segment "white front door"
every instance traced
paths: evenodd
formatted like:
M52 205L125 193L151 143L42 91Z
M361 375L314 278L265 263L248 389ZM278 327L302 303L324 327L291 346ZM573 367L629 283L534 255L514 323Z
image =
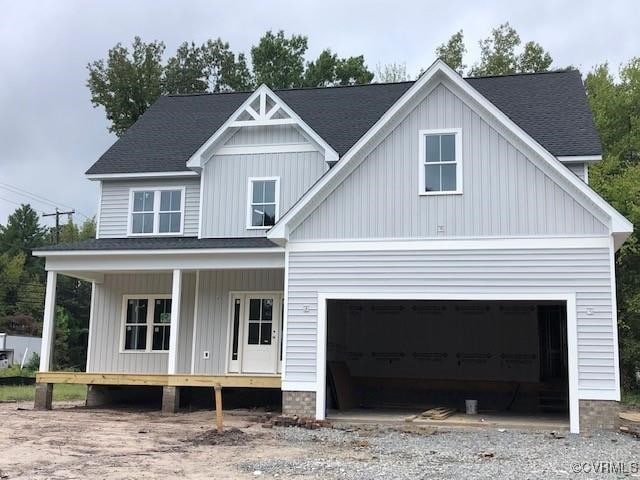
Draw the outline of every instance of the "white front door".
M275 373L278 367L279 353L279 339L281 311L281 296L276 294L257 294L245 296L244 314L242 360L241 369L243 373Z

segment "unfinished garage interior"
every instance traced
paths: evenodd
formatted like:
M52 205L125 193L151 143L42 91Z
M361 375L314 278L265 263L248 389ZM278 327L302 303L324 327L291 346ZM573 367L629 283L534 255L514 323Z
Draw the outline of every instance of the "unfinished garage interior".
M445 413L444 418L464 420L473 417L467 414L467 400L475 400L479 414L472 418L511 418L529 421L544 420L569 425L569 397L567 351L567 302L532 301L329 300L327 304L327 367L326 404L328 417L365 416L370 414L415 415L436 408Z

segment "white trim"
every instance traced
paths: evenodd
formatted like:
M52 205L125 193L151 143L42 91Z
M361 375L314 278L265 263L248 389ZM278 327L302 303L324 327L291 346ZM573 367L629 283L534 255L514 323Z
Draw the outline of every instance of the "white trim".
M589 165L586 161L584 164L584 182L587 184L589 184Z
M454 195L463 193L463 167L462 144L462 128L450 128L448 129L423 129L418 131L418 148L419 156L418 160L419 188L418 194L421 196L446 195ZM426 186L425 167L428 163L426 161L426 150L425 139L427 136L444 135L450 135L453 134L455 141L455 160L452 162L447 162L444 164L452 164L456 166L456 189L452 191L426 191ZM440 165L444 162L433 162L434 165Z
M292 382L283 381L281 387L281 391L301 391L316 392L316 383L312 382L290 381Z
M98 239L100 238L100 222L102 210L102 206L103 186L103 182L99 180L99 184L98 207L96 217L96 234L95 238Z
M293 222L298 216L302 216L312 201L322 201L315 198L322 194L327 195L337 186L333 184L342 180L341 175L346 176L353 162L359 160L356 156L386 128L391 121L409 108L409 104L426 86L439 80L446 80L454 85L494 118L535 154L543 158L554 171L611 218L610 231L628 234L633 231L633 225L595 192L565 167L551 154L500 110L466 82L462 77L445 64L442 60L438 59L421 76L349 150L335 166L305 193L301 199L295 204L288 211L267 234L270 239L288 239L289 230L288 224ZM589 210L593 210L592 205L585 205Z
M308 137L322 149L327 162L335 162L339 159L337 152L305 122L281 99L266 85L262 83L238 108L206 142L201 145L189 159L186 164L188 168L201 169L212 156L218 144L223 140L230 129L251 126L297 124ZM260 98L261 112L253 112L258 115L258 120L250 113L254 120L237 120L240 115L245 112L257 98ZM277 110L282 110L290 119L272 119ZM266 99L267 95L277 107L266 111Z
M90 307L89 326L88 331L87 354L86 358L85 371L88 372L91 370L89 368L91 359L92 351L92 341L94 329L95 315L95 298L96 282L92 282L91 296Z
M618 327L617 308L617 295L616 282L615 259L615 248L613 236L611 236L609 253L610 259L610 275L612 315L612 328L613 346L614 360L615 382L615 387L616 391L613 400L620 401L621 397L620 372L619 353Z
M578 162L597 162L602 160L602 155L587 155L585 156L561 156L555 157L561 162L573 163Z
M199 290L200 278L200 270L196 270L195 274L195 280L194 307L192 329L192 353L190 373L195 375L195 364L197 352L196 346L198 319Z
M202 238L203 220L203 213L204 191L204 167L201 172L200 179L199 201L198 212L198 239Z
M275 222L276 224L279 218L280 194L280 176L273 176L269 177L248 177L247 182L247 195L246 218L246 230L267 230L273 227L272 225L262 226L252 226L252 218L253 192L254 182L268 182L272 181L275 182L274 192L275 210Z
M172 285L170 327L169 348L168 352L167 371L168 375L177 374L178 352L181 314L182 276L182 271L178 269L173 270L172 281Z
M426 240L421 239L407 240L370 240L344 241L336 240L321 242L288 242L287 251L298 252L366 251L392 251L396 250L409 251L432 250L473 250L496 249L541 249L560 248L565 249L588 248L608 248L610 244L610 238L604 237L550 237L528 238L496 238L474 239L460 239L444 240L440 239Z
M283 321L282 330L282 352L281 373L281 377L285 379L286 368L288 333L288 301L289 279L289 249L285 249L284 274L283 307L282 323ZM281 390L285 390L284 383Z
M601 400L620 401L619 391L617 392L611 390L589 389L579 389L579 400Z
M199 176L198 172L192 171L179 171L175 172L155 172L133 173L121 173L99 174L86 174L86 177L90 180L130 179L136 179L145 178L150 179L154 178L175 177L182 177L186 176L188 177Z
M169 236L182 236L184 233L184 226L186 191L186 186L176 185L174 186L159 186L133 187L129 189L129 202L127 222L127 237L146 237ZM162 213L176 213L173 211L160 211L161 199L161 191L181 191L180 230L177 232L159 232L159 215ZM133 213L153 213L153 232L147 233L132 233L132 217ZM134 196L136 192L154 192L154 198L153 211L133 212Z
M327 300L342 299L365 300L390 300L394 299L403 300L468 300L489 301L512 300L535 301L553 300L566 302L567 316L567 342L569 387L570 421L570 432L579 434L579 403L578 380L577 335L576 295L572 293L564 293L552 294L544 293L536 294L532 293L524 294L473 294L413 293L336 292L335 292L318 292L317 303L316 387L316 419L325 419L326 397L326 341L327 313L326 308Z
M141 293L139 294L126 294L122 295L121 325L120 329L119 352L121 354L168 354L170 350L153 350L152 347L155 304L156 299L172 299L172 313L173 311L173 299L171 293L163 294L153 294ZM146 319L147 333L146 341L144 350L129 350L124 348L125 344L125 331L126 327L127 303L128 299L145 299L148 301L147 308L147 315ZM173 328L170 331L170 343L173 336Z
M309 152L317 152L318 148L314 145L309 143L294 143L290 144L281 144L253 145L223 146L215 151L214 155L229 155L252 154L286 153Z

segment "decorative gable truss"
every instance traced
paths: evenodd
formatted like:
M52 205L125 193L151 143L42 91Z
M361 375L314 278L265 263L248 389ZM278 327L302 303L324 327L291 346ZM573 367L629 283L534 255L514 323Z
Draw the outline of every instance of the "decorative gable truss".
M268 87L263 84L230 116L227 120L190 158L187 163L187 167L198 170L204 165L231 136L241 128L289 125L295 125L316 149L324 153L325 161L329 163L335 163L338 159L338 153L308 125L283 101ZM256 153L269 152L270 148L262 147L256 147Z

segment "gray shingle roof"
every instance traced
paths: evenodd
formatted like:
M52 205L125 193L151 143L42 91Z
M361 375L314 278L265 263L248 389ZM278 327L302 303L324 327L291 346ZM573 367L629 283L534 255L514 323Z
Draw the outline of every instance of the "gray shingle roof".
M142 250L187 249L218 249L241 248L274 248L279 246L264 237L213 238L177 237L135 237L133 238L109 238L93 239L79 242L40 247L33 251L82 251L131 250Z
M188 158L206 141L249 96L248 92L170 96L160 97L128 131L114 143L86 173L94 174L185 171ZM571 71L489 77L468 78L467 81L555 156L590 155L601 155L601 145L587 101L580 73L576 69ZM384 113L414 82L338 87L280 90L276 92L299 116L342 156Z

